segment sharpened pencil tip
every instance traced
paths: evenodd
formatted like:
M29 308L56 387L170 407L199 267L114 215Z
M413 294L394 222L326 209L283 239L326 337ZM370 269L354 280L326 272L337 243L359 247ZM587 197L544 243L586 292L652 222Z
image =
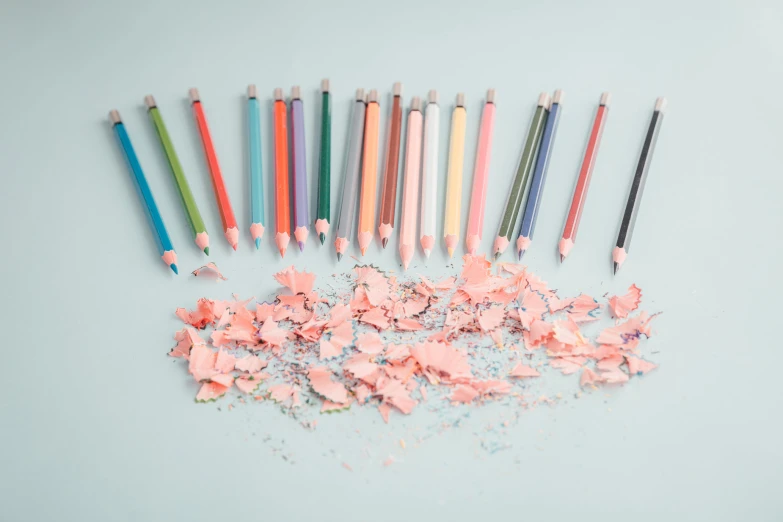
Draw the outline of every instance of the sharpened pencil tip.
M365 248L361 248L360 251L361 251L361 255L364 256L366 253L366 246Z
M620 267L619 263L615 262L613 264L613 272L615 275L618 271Z
M565 255L561 254L560 255L560 259L561 263L563 263L566 257Z
M171 270L176 274L178 274L178 268L176 264L174 263L173 262L170 266Z
M303 241L299 241L297 242L301 252L303 252L304 248L304 243Z
M501 252L496 252L493 254L493 258L496 262L498 260L501 254L499 253Z
M319 233L319 239L321 244L323 245L325 242L326 238L326 234L324 233Z
M388 243L388 238L384 238L381 240L382 246L385 249Z
M343 255L342 253L338 252L337 253L337 260L340 261L342 259Z
M447 251L450 258L453 258L454 250L454 248L447 248Z
M255 239L255 245L257 250L260 249L261 242L261 238L259 237Z
M525 252L525 250L519 250L518 253L518 261L521 261Z
M209 256L209 248L208 246L203 249L203 250L206 255Z

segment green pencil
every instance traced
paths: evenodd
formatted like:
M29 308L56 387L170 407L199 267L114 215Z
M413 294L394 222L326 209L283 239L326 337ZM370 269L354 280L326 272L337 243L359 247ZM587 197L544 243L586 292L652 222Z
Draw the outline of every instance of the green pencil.
M178 189L194 239L199 248L203 250L205 254L209 256L209 239L204 222L198 209L173 145L153 96L149 95L144 98L150 115L165 153Z
M315 227L322 245L324 244L330 225L330 208L331 192L330 188L331 146L331 114L329 84L329 80L325 78L322 82L322 108L319 174L317 208Z
M535 163L537 150L540 143L547 117L551 99L547 93L542 93L539 98L538 105L531 122L524 148L510 192L497 236L494 243L494 256L496 260L507 247L510 242L522 204L527 183Z

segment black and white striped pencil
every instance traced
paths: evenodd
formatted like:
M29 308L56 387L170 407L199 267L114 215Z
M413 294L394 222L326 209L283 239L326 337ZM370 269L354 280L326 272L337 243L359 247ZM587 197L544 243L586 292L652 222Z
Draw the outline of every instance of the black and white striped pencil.
M666 106L666 99L662 97L657 99L652 117L642 149L627 202L616 244L612 254L614 274L618 271L627 257L635 223L640 205L652 157L662 121Z

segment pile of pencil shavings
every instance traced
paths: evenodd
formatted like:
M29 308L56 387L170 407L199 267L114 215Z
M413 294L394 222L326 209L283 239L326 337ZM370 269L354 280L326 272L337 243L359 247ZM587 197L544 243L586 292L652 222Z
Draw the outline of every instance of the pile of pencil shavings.
M632 285L626 295L608 298L607 308L589 295L563 299L522 265L500 264L496 275L485 258L466 255L460 276L434 282L424 277L402 281L371 266L356 266L350 274L332 277L346 281L345 291L324 297L315 290L315 275L289 268L273 276L286 290L271 302L199 300L194 311L178 308L175 313L187 326L175 334L177 344L168 355L184 359L193 378L197 401L213 401L231 392L240 402L275 401L286 411L332 412L355 407L377 408L387 423L393 411L408 415L424 400L444 408L466 403L478 405L509 398L523 404L530 400L530 387L550 374L573 375L575 389L622 384L657 367L640 356L640 340L650 337L652 316L643 311L631 316L641 302L641 290ZM614 321L591 339L582 329L601 318ZM206 340L199 331L212 331Z

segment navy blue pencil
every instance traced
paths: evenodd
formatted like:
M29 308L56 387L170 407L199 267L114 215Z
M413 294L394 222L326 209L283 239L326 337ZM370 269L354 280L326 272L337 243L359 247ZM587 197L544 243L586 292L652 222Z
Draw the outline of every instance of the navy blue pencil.
M556 132L563 95L562 90L556 90L553 99L549 115L544 129L536 163L517 241L518 256L520 260L531 243L540 206L547 170Z

